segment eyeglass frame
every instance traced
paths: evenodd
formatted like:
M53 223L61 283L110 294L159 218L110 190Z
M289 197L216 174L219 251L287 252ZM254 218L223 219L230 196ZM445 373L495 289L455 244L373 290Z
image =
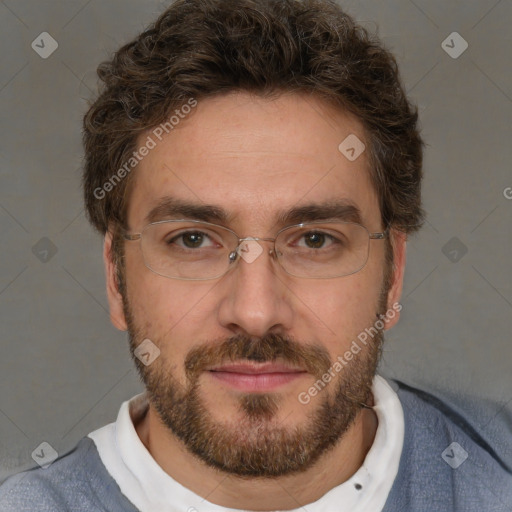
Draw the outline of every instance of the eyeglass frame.
M168 219L149 223L143 227L140 232L131 234L126 232L122 233L123 240L130 241L142 240L143 233L149 226L177 222L188 222L220 228L231 233L237 238L238 242L237 247L232 251L228 255L229 262L225 272L217 276L204 278L188 278L168 276L155 271L147 263L143 253L144 264L152 272L164 278L191 281L203 281L217 279L224 276L234 267L230 267L231 263L235 263L241 259L238 250L243 242L252 241L262 241L273 242L273 248L269 250L269 255L275 259L283 270L289 275L303 279L330 279L349 276L361 271L366 265L369 259L370 241L371 239L381 240L389 238L389 225L383 232L370 232L366 226L356 222L345 221L321 220L295 224L283 227L276 234L275 238L265 237L248 237L240 238L238 234L231 229L221 225L204 221L193 219ZM366 260L360 268L348 274L343 274L339 276L319 277L313 277L297 276L288 272L281 262L276 250L275 241L283 231L293 228L299 228L305 226L326 223L353 224L364 228L368 235L368 255Z

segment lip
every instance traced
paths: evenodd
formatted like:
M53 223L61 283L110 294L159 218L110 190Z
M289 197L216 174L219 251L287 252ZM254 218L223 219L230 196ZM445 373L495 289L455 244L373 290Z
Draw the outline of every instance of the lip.
M217 366L208 369L209 371L226 372L249 374L280 373L301 373L306 371L301 368L295 368L279 363L236 363L234 364L229 364Z
M248 363L239 363L237 364L230 364L214 367L207 370L211 377L233 388L243 391L249 392L268 391L284 385L297 379L308 373L301 368L294 368L283 364L275 363L252 364Z

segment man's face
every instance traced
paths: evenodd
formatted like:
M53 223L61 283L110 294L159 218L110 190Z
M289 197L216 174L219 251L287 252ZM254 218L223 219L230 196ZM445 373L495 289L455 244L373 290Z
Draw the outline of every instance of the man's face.
M298 399L349 349L352 341L391 305L384 285L385 242L374 240L371 244L367 265L356 274L330 279L308 279L289 276L269 253L272 243L260 242L265 251L251 263L241 258L226 275L212 280L190 281L161 277L145 266L139 241L125 243L125 294L123 304L111 293L112 316L116 324L128 326L132 352L147 337L160 349L160 356L147 367L134 358L148 390L150 402L163 424L192 452L210 465L238 475L277 476L309 468L350 427L361 407L369 398L383 336L374 336L306 405ZM128 224L131 234L143 231L148 213L165 199L215 207L225 213L225 219L208 219L233 230L241 237L273 237L284 226L280 220L289 211L308 205L320 206L346 199L361 210L362 224L371 232L382 231L377 198L368 177L366 152L351 162L337 148L351 133L365 141L362 125L353 118L335 111L311 97L290 95L271 100L257 99L246 94L232 94L199 102L193 114L179 123L138 165L130 197ZM221 366L244 363L254 372L265 363L274 374L270 379L239 375L248 369L218 371ZM195 218L181 212L167 215L161 210L159 219ZM295 371L283 375L283 369Z

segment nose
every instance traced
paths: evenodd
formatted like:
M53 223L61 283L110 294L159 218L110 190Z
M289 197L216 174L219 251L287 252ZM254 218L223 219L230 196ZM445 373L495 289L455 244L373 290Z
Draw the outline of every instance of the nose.
M291 328L293 318L292 295L286 284L287 279L280 270L279 265L270 254L269 243L262 241L252 241L246 245L242 244L238 250L238 261L234 262L235 267L223 277L223 282L218 285L222 287L222 297L218 306L218 320L221 325L235 334L243 334L255 337L261 337L270 332L285 332Z

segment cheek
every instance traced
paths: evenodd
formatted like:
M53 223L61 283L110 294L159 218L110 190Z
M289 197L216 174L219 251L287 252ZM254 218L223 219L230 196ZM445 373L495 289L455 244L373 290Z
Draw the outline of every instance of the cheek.
M142 264L133 261L131 266L127 261L127 292L132 318L141 336L157 341L160 349L167 357L174 360L187 352L191 344L208 336L205 330L208 321L212 316L212 312L206 308L213 283L197 283L168 279L153 273Z
M135 249L126 255L126 271L127 293L132 312L139 323L146 321L154 325L161 323L169 329L186 311L186 305L190 304L191 299L187 296L190 291L190 287L186 287L183 282L162 277L149 270L144 263L140 251Z
M308 306L309 314L313 316L317 315L337 336L342 336L344 332L350 332L354 328L363 325L374 318L378 305L378 298L380 289L375 282L371 283L365 281L361 273L352 276L347 276L323 283L315 282L315 289L297 291L297 296Z

